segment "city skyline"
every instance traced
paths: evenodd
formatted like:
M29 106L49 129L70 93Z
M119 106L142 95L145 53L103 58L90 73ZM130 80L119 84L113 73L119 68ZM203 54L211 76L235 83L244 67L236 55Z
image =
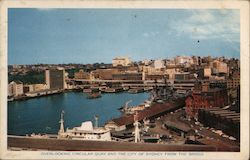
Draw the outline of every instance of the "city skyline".
M172 58L178 55L186 55L207 56L218 57L222 56L236 58L240 57L240 38L239 10L211 10L159 9L9 9L8 52L8 64L55 64L78 63L89 64L98 62L101 63L111 63L113 58L119 56L128 56L134 61L149 59L155 59Z

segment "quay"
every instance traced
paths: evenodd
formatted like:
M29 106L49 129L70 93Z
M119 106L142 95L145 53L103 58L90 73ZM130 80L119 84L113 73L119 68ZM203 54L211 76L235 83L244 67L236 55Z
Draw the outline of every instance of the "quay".
M46 90L34 91L25 93L24 95L15 97L9 100L9 101L20 100L26 100L28 99L41 97L48 96L56 94L59 94L64 92L64 90L54 89L44 89Z
M157 103L153 104L152 106L143 110L139 112L138 113L138 119L139 121L143 121L145 119L153 119L161 116L165 114L173 111L177 109L181 108L185 105L184 100L184 98L180 98L177 102L173 103L174 102L168 103L163 103L165 104ZM121 130L123 128L130 128L134 122L134 115L124 115L118 118L115 118L109 121L106 125L110 126L115 129L117 130Z

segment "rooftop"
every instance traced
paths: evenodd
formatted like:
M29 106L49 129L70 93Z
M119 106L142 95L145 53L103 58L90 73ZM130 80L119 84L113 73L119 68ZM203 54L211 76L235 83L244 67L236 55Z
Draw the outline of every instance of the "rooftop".
M182 100L179 100L177 104L171 103L166 103L162 104L158 103L154 104L150 107L143 110L139 112L138 113L138 120L140 121L144 119L145 118L149 118L156 115L161 113L164 112L168 111L175 108L178 105L182 103ZM120 126L124 125L128 125L134 123L134 115L126 115L121 117L110 120L116 123L116 124Z

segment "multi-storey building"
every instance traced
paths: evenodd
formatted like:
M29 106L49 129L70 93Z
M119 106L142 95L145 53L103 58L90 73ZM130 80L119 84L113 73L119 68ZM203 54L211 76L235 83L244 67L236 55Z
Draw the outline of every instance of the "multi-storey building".
M209 83L207 82L197 82L195 85L195 87L191 95L187 97L185 101L186 105L186 111L187 117L193 118L197 118L198 110L202 108L223 107L227 105L228 105L228 99L227 90L225 89L217 88L213 88L213 89L209 87Z
M55 69L45 70L45 78L46 84L48 89L65 89L66 84L65 81L65 70L62 68L59 68Z
M125 72L123 73L117 73L112 75L114 80L142 80L142 73L134 72Z
M175 56L175 61L177 65L178 65L193 64L194 62L193 63L193 58L186 56L177 56L176 58Z
M174 68L170 68L165 70L165 74L167 74L170 80L174 80L175 79L175 75L178 71Z
M189 73L190 72L179 72L181 73L177 73L174 75L174 79L177 80L185 80L194 79L194 75Z
M113 74L118 74L119 72L119 70L115 68L111 68L113 69L98 69L94 71L91 72L91 76L92 74L95 79L111 80L113 78Z
M240 72L238 71L236 71L232 74L231 79L230 77L227 81L227 87L228 89L237 88L240 84Z
M9 83L8 88L8 96L19 96L23 94L23 83L20 81L13 81Z
M202 79L211 77L212 71L213 70L209 67L205 67L200 69L199 68L198 77L200 79Z
M117 57L112 60L112 64L114 67L119 66L129 66L131 64L131 60L127 57Z
M165 62L164 61L159 59L160 60L155 60L154 63L154 68L157 69L165 68Z
M45 84L32 84L28 85L24 85L23 89L24 87L24 93L36 91L39 91L47 89L47 85Z
M80 72L75 72L74 77L74 78L79 79L89 79L90 77L90 73L86 72L85 73L82 69L80 70L78 71Z
M214 69L214 73L228 73L228 68L226 63L216 60L214 60L212 64Z

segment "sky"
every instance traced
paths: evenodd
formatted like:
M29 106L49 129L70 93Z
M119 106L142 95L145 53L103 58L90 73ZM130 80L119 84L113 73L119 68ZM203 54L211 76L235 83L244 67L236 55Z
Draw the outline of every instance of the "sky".
M210 56L217 57L221 56L239 58L240 56L240 23L239 10L221 9L205 9L201 10L185 9L65 9L13 8L8 10L8 64L35 64L39 63L50 64L73 63L80 63L84 64L93 63L111 63L113 58L119 56L128 56L134 61L149 59L159 59L172 58L178 55L185 55Z

